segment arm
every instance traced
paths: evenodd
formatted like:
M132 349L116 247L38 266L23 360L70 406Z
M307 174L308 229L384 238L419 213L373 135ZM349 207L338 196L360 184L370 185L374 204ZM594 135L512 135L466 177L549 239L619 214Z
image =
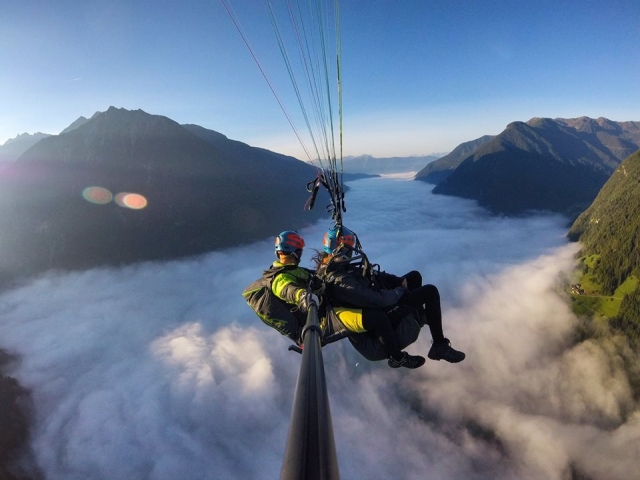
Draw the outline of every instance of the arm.
M344 305L367 308L382 308L395 305L400 299L405 290L400 286L393 289L383 289L377 290L370 287L367 280L364 277L347 274L341 275L339 274L329 275L328 282L330 291L331 301L336 305Z
M395 288L399 286L404 286L406 289L406 281L402 278L390 273L384 271L380 271L375 274L379 282L386 288Z
M273 292L276 296L289 304L298 305L302 297L306 294L307 288L308 278L304 278L303 270L299 272L297 269L293 271L285 271L279 274L273 279L271 287Z

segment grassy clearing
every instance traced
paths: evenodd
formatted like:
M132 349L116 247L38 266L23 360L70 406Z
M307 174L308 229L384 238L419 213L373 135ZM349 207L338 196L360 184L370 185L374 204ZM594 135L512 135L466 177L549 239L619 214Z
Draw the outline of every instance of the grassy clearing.
M592 316L597 319L611 319L616 317L620 308L621 300L610 297L600 297L571 294L572 306L575 313L579 315L583 315Z
M619 296L622 297L634 291L638 286L640 279L634 275L630 275L616 290L613 295L617 297Z
M640 279L633 275L629 276L616 290L612 296L605 296L601 295L602 288L591 274L587 272L581 275L579 281L584 293L580 294L570 293L571 297L573 309L576 314L592 316L597 319L611 319L617 317L624 296L635 290L638 286ZM591 270L596 266L600 259L599 255L593 255L583 258L582 262Z

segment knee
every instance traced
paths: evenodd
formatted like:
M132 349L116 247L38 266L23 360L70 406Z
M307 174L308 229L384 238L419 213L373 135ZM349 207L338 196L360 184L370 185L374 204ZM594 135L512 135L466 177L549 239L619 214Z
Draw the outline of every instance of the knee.
M406 280L408 289L411 290L418 288L422 285L422 276L419 271L414 271L409 272L403 276Z
M384 311L376 309L367 309L362 309L362 322L363 326L366 331L371 331L376 330L383 326L385 323L389 322L389 318Z
M425 290L426 294L427 302L431 303L440 301L440 297L439 292L436 286L431 284L428 284L422 287Z

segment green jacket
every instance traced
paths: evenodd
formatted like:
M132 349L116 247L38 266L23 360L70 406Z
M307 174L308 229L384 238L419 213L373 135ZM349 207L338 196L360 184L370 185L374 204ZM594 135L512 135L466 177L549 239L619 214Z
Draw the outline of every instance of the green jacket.
M308 290L317 291L321 285L319 279L315 276L313 271L302 267L290 265L284 265L276 260L267 272L279 272L275 274L271 283L271 287L273 294L288 304L298 306L300 301ZM322 344L325 345L343 338L351 333L342 323L339 318L327 304L322 299L318 311L320 326L323 332ZM306 315L299 308L295 308L290 311L296 317L299 327L303 327L306 321Z
M289 304L298 305L301 299L306 293L311 277L312 271L303 267L283 264L276 260L271 266L270 270L282 270L273 279L271 286L272 292L279 298Z

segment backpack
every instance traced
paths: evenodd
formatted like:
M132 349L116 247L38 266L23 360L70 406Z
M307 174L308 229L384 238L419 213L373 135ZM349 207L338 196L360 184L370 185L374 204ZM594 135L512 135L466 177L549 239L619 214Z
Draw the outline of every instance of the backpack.
M265 324L275 329L292 340L297 344L301 343L300 335L304 324L300 324L294 310L298 307L288 304L273 293L271 286L273 279L284 269L270 269L264 271L263 276L253 282L245 288L242 294L248 304Z

